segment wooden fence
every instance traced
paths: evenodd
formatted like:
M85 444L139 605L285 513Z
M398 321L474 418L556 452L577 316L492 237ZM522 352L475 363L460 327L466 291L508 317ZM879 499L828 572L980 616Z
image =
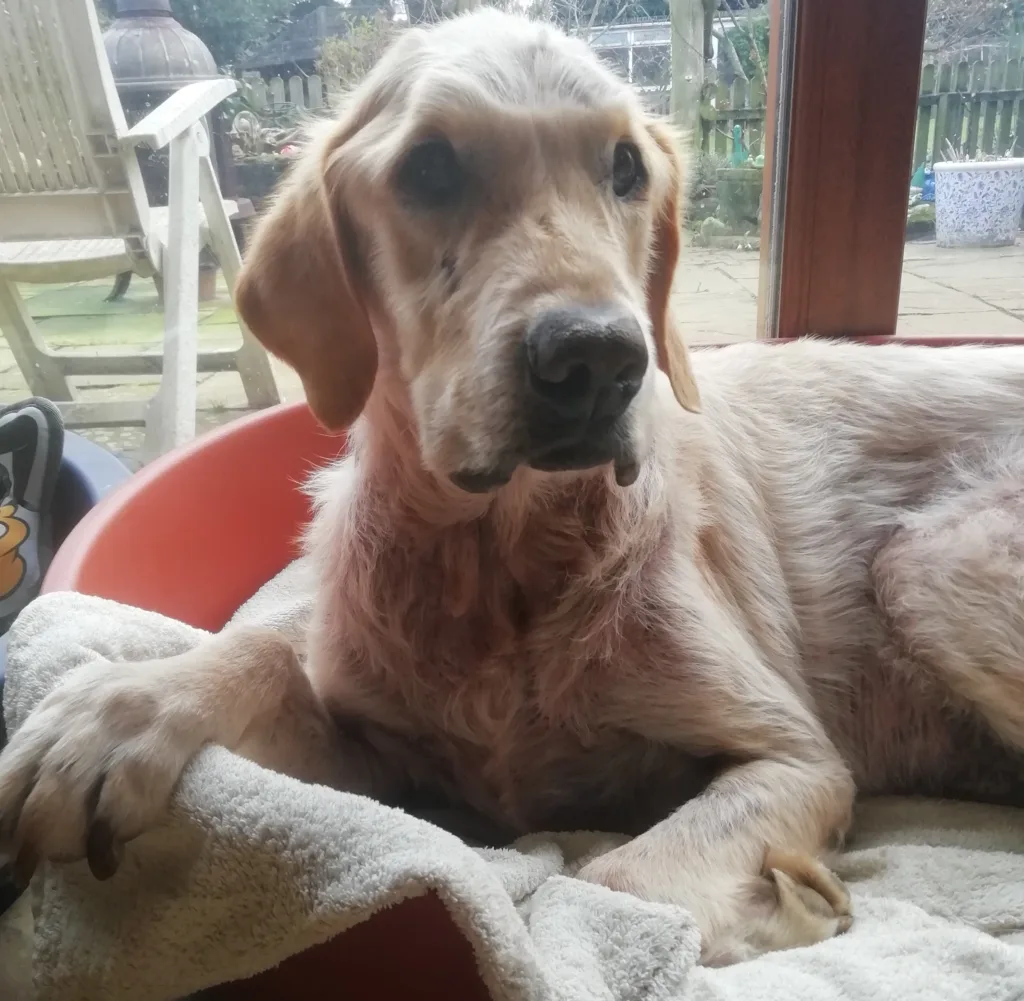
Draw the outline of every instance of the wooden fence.
M919 109L914 142L914 166L941 160L947 156L946 140L962 155L973 157L981 153L1024 155L1024 48L949 62L926 61L922 69ZM719 85L712 97L701 109L703 150L725 156L733 153L735 129L739 125L739 142L751 157L763 152L765 89L757 82L737 81L730 87Z
M946 159L947 143L964 156L974 157L980 154L1005 154L1024 155L1024 49L981 58L940 63L927 62L923 68L914 151L914 166Z
M765 91L761 81L754 80L749 82L737 79L730 87L720 83L714 92L713 98L703 104L700 111L702 122L701 148L706 152L727 156L733 152L736 141L736 127L739 126L739 140L741 148L753 157L765 152L763 148L765 107Z
M286 79L276 76L266 79L257 74L245 73L239 81L240 92L255 110L272 110L290 106L296 109L314 111L330 107L335 97L318 74L294 75Z

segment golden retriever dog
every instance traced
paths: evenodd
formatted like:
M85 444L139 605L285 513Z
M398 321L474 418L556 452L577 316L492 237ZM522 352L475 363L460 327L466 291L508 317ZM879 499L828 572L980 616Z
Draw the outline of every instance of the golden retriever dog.
M39 860L87 860L99 878L113 873L124 843L158 823L186 762L210 741L278 770L413 808L460 807L491 820L509 835L554 827L612 828L638 836L585 865L580 878L691 910L703 934L704 961L718 964L830 937L851 925L849 895L822 862L849 826L856 791L1024 801L1024 349L741 345L687 355L668 312L678 253L682 165L673 137L583 43L546 26L488 10L403 34L334 120L317 132L254 236L236 298L255 335L301 374L310 405L327 428L352 428L349 455L314 478L315 513L306 544L318 574L318 600L301 659L285 636L233 628L168 661L92 666L70 676L39 705L0 758L0 839L26 872Z

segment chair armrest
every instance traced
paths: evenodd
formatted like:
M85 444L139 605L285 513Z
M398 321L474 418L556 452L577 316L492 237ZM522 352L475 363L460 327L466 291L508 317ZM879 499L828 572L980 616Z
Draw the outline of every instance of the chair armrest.
M224 77L190 84L175 92L121 137L121 142L127 146L147 145L153 149L160 149L204 117L220 103L236 91L237 85L233 79Z

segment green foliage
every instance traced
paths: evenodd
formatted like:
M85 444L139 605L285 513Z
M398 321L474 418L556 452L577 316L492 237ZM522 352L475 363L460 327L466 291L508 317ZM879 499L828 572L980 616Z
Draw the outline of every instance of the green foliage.
M171 0L171 8L176 19L187 29L200 37L210 50L219 67L231 66L247 53L267 41L289 22L335 0ZM116 15L116 0L95 0L101 26L106 28Z
M748 80L764 80L767 69L770 38L770 21L768 16L760 12L752 16L746 11L737 11L735 15L735 24L729 15L725 14L722 21L727 37L732 43L744 72Z
M356 85L372 68L390 44L398 29L383 10L373 16L361 18L354 23L345 37L333 37L324 42L316 66L317 72L335 87L346 90Z
M293 5L293 0L172 0L171 6L175 16L184 27L198 35L209 48L219 66L231 65L249 51L270 38L288 21Z
M94 0L97 16L101 30L105 30L113 19L113 5L107 3L102 0Z
M717 174L719 169L727 165L727 158L719 154L700 150L695 156L688 173L688 201L693 202L715 194L717 186Z

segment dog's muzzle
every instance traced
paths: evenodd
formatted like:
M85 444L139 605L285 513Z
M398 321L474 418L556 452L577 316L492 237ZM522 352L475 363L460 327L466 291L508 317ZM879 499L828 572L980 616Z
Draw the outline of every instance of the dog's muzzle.
M504 462L485 470L459 470L450 477L457 486L471 492L486 492L504 485L521 463L544 472L578 471L613 464L617 482L624 486L633 483L640 471L626 414L641 387L650 359L640 324L629 311L613 303L593 305L571 305L543 311L529 324L522 342L520 376L524 381L521 437Z
M640 325L634 316L614 303L593 306L574 305L545 311L532 322L524 339L527 464L539 470L550 471L586 469L620 459L627 436L621 420L640 388L650 359Z

